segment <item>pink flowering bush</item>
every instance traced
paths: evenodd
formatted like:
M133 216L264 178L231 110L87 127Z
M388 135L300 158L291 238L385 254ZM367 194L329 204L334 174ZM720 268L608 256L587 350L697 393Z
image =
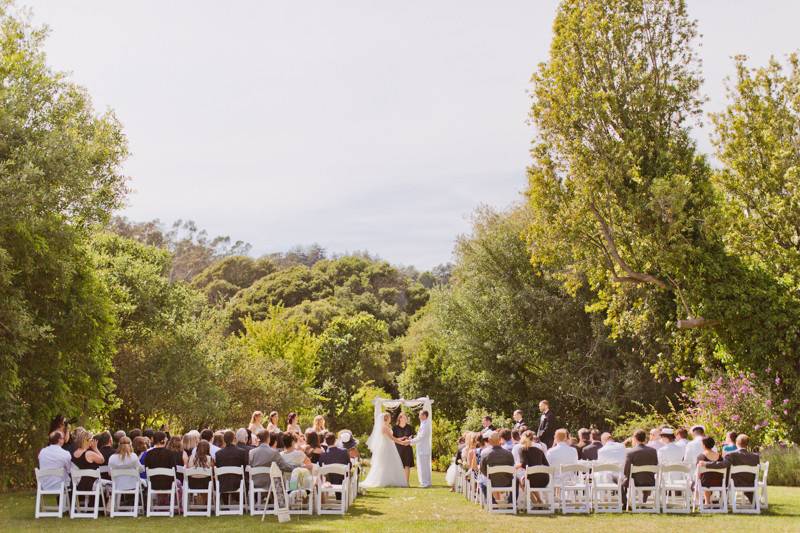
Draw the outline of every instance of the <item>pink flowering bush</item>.
M790 403L788 399L775 401L771 398L769 390L757 382L753 374L740 373L732 376L720 375L708 381L695 381L692 392L684 396L685 405L682 413L686 425L701 424L706 427L707 433L721 439L727 430L747 434L754 445L768 445L786 440L788 433L783 417L789 413Z

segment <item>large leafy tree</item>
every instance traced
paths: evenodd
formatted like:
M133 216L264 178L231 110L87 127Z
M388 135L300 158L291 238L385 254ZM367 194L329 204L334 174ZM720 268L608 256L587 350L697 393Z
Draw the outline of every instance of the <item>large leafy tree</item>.
M0 5L0 461L5 465L3 481L10 484L30 475L31 448L40 444L50 418L59 411L72 417L102 411L103 398L109 393L114 319L107 292L96 277L91 254L84 244L94 225L106 222L112 209L120 205L126 184L119 167L127 152L125 139L114 114L95 115L87 92L47 66L42 48L47 31L32 26L25 16L19 16L11 4L3 1Z

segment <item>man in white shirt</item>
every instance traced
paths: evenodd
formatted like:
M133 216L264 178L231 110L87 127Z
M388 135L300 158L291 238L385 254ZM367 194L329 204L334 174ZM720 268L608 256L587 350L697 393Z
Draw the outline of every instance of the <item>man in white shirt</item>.
M554 446L547 451L546 456L549 466L554 467L556 472L556 482L561 482L561 477L558 473L560 465L575 464L578 462L578 451L567 443L568 433L566 429L561 428L555 431L554 438Z
M696 425L691 428L693 438L685 447L683 461L689 464L691 468L691 479L694 479L698 457L703 451L702 441L705 436L705 428L701 425Z
M650 430L649 436L649 440L646 446L653 448L657 450L659 449L664 445L661 440L661 428L654 428Z
M675 443L675 436L673 428L663 428L660 433L662 443L662 447L657 450L658 456L658 461L659 465L664 465L669 464L682 463L685 449ZM678 481L681 475L680 473L669 473L669 481Z
M38 456L39 466L40 470L51 469L55 469L63 471L63 476L50 476L43 478L42 485L42 490L52 490L57 489L59 484L63 481L68 481L72 464L70 453L62 448L64 440L63 434L58 431L53 431L49 436L49 445L41 450Z
M601 435L602 447L598 450L597 457L597 463L609 463L619 465L622 470L626 461L626 450L623 444L615 441L610 433L606 432ZM604 476L603 482L617 482L617 476L609 475Z
M676 437L675 444L683 448L687 445L689 441L687 439L688 432L685 428L681 427L676 430L675 433Z

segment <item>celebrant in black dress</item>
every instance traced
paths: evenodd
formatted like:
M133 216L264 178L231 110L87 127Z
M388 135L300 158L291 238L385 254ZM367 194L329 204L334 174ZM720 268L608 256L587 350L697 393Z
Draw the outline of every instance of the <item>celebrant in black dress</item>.
M404 470L407 483L410 475L410 470L414 465L414 455L410 440L413 435L413 431L411 427L408 423L408 416L402 411L397 418L397 423L393 428L393 435L396 445Z

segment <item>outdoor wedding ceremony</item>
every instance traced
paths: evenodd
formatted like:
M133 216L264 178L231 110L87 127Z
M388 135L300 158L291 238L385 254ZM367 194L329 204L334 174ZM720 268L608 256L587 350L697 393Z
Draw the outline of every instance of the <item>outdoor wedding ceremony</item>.
M800 41L797 37L800 3L789 0L532 0L341 1L207 0L0 0L0 531L70 531L95 524L109 531L267 530L328 532L585 531L800 532Z

